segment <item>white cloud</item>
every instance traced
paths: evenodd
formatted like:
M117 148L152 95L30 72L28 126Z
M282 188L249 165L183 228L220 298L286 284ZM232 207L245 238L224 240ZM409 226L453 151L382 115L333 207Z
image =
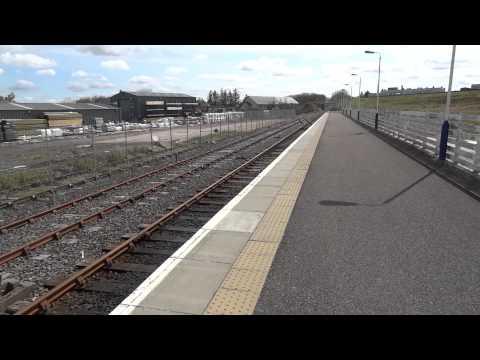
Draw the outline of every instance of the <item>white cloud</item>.
M76 92L80 92L84 91L88 89L106 89L116 87L113 83L109 82L107 78L103 75L99 74L95 74L89 73L83 70L78 70L72 73L72 77L76 78L79 80L68 83L67 88L72 91Z
M1 68L0 69L0 75L4 74L5 71Z
M26 80L17 80L15 84L11 87L9 88L12 90L31 90L35 88L35 84L33 82Z
M51 69L41 69L36 72L38 75L53 76L56 74L55 70Z
M0 62L4 64L22 67L27 67L40 69L45 68L50 68L56 66L56 62L54 60L42 57L34 54L28 53L16 53L14 54L10 52L7 52L0 55Z
M137 76L133 76L133 77L129 79L129 82L133 84L142 84L142 85L146 84L150 84L156 81L155 78L149 76L143 75L139 75Z
M0 52L20 52L25 51L25 46L23 45L0 45Z
M182 74L187 72L187 69L183 67L171 66L165 70L165 72L166 74L171 75L173 76Z
M112 83L107 81L97 80L91 81L93 80L89 80L85 81L76 81L68 83L67 88L72 91L77 92L82 92L87 90L88 89L107 89L115 87L116 86Z
M87 77L88 75L88 73L82 70L78 70L72 73L72 77Z
M304 76L311 75L313 71L310 67L290 67L285 59L278 58L260 57L259 59L244 61L239 64L238 68L243 71L269 72L274 76Z
M145 75L138 75L130 78L129 81L129 85L131 90L135 90L140 91L140 90L161 91L170 91L170 89L163 86L157 78Z
M117 56L128 55L139 52L143 52L152 47L151 46L141 45L82 45L77 47L78 51L84 53L88 53L93 55L102 56Z
M110 60L102 61L101 64L102 67L113 70L129 70L130 68L127 62L121 59L117 59L119 60Z
M204 73L197 76L201 79L216 80L231 82L238 82L251 80L255 80L255 78L235 74L219 73Z
M201 61L206 60L208 59L208 55L204 54L196 54L193 58L193 60L197 61Z
M89 83L89 88L94 89L102 89L113 88L114 86L115 85L109 82L105 82L99 81L98 82L94 82L90 84Z
M88 84L83 83L79 82L70 82L67 87L70 91L79 92L85 91L89 88Z

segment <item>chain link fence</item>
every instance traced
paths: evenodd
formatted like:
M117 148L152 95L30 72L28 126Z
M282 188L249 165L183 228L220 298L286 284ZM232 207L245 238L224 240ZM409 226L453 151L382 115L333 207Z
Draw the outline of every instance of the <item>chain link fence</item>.
M266 111L232 112L222 113L208 113L198 117L176 117L153 120L147 124L122 123L118 124L106 124L96 127L91 125L83 127L74 133L65 129L43 129L38 136L18 134L14 141L0 142L0 203L58 187L85 181L91 182L120 173L126 177L135 175L142 168L150 166L161 157L170 156L172 161L178 160L183 152L189 149L230 137L240 137L287 120L295 118L295 110L272 110Z

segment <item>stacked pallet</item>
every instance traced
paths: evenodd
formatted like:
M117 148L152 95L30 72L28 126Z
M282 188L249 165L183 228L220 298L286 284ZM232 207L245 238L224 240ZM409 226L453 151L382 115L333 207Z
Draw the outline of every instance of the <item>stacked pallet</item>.
M7 122L15 125L17 133L20 135L26 135L31 136L36 130L40 129L44 129L48 127L48 123L46 119L6 119Z
M12 124L12 123L5 120L0 121L0 142L6 142L13 141L17 139L15 124Z
M73 127L78 127L82 126L83 119L81 114L77 112L44 112L45 115L48 121L48 127L52 128Z

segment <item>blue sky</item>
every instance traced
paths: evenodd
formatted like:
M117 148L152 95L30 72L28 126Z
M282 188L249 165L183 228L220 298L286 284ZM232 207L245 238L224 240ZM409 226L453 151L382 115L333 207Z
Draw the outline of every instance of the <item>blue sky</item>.
M352 83L354 95L358 92L358 78L350 77L351 72L362 76L362 91L376 92L378 56L364 54L365 49L382 52L382 67L381 88L396 86L415 87L448 86L448 81L451 46L391 45L386 46L372 45L337 46L333 45L316 46L308 45L212 45L208 46L110 45L70 45L20 46L0 45L0 96L15 91L18 101L33 102L73 100L83 96L100 95L111 95L121 90L144 90L179 92L205 98L209 89L230 88L239 88L242 95L265 95L282 96L303 92L316 92L330 96L332 92L343 87L345 83ZM459 45L457 51L453 89L480 82L480 77L477 68L480 61L480 46Z

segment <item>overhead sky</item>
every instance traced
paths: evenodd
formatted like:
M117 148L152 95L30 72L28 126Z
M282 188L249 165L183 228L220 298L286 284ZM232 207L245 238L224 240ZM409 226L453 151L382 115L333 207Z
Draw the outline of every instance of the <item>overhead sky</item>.
M17 96L16 101L24 102L73 100L83 96L102 95L111 95L121 90L144 90L179 92L205 98L210 89L238 88L242 95L284 96L304 92L315 92L329 96L336 90L347 87L343 84L352 83L354 96L358 93L358 78L350 77L351 72L362 76L362 91L376 92L378 61L378 54L364 54L365 50L380 51L382 56L381 88L400 86L407 88L441 86L448 87L449 68L451 56L451 46L393 45L384 46L374 45L322 45L211 45L207 46L113 45L67 45L24 46L0 45L0 96L14 91ZM480 63L480 46L459 45L457 49L453 86L454 90L480 82L478 67Z

